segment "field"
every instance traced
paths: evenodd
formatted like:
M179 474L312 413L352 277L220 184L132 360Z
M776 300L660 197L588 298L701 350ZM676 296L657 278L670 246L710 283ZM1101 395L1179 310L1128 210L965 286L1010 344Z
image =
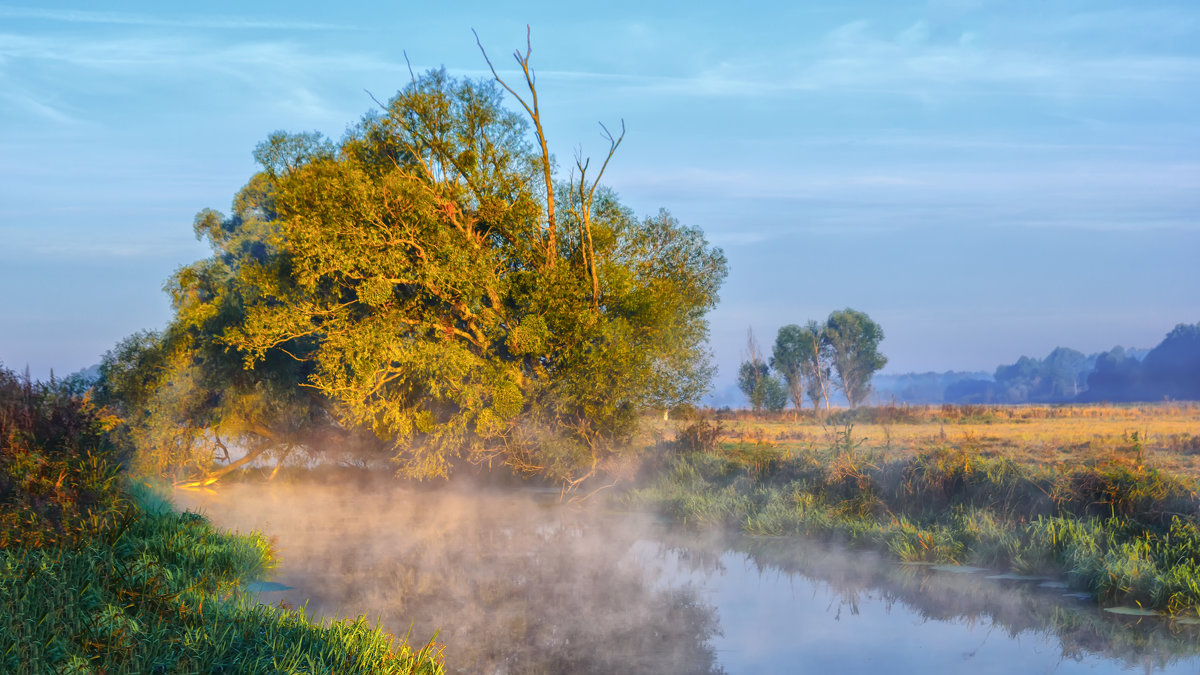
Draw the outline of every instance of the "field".
M1030 466L1093 462L1117 456L1133 457L1164 470L1200 479L1200 403L1184 402L1134 405L1014 406L886 406L855 411L842 410L821 418L810 410L799 414L788 412L771 415L753 415L743 412L715 414L713 420L723 427L722 440L730 444L763 444L785 452L830 445L849 432L852 442L867 450L881 451L886 460L899 459L942 446L960 448L988 457L1004 457Z

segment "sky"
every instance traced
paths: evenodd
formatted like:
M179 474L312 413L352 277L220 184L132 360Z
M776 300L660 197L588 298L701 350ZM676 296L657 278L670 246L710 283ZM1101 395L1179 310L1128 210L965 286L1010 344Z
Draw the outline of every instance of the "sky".
M597 123L629 129L604 178L625 203L644 216L665 208L725 251L731 270L710 323L718 392L732 385L750 328L768 349L780 325L818 320L845 306L866 312L884 328L885 372L984 370L1066 346L1090 353L1115 346L1152 348L1175 324L1200 322L1200 4L1193 2L902 0L755 3L751 12L727 2L651 3L210 2L185 6L158 2L0 2L0 364L42 378L91 366L123 336L165 326L171 313L162 284L174 270L209 253L193 236L191 220L204 207L227 211L234 194L255 171L252 149L273 131L318 131L337 139L379 99L390 97L417 71L443 66L457 76L488 76L472 27L503 74L516 76L510 55L532 30L532 56L550 148L565 168L577 148L595 157L608 150Z

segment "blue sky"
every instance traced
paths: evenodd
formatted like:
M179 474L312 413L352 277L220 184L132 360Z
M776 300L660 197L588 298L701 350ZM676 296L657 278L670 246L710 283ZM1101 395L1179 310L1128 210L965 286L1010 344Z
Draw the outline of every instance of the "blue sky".
M1043 356L1058 344L1096 352L1116 345L1151 347L1175 324L1200 320L1200 6L1193 2L996 2L969 0L760 3L749 13L729 3L609 3L572 7L559 3L204 3L197 12L149 2L11 4L0 4L0 363L41 376L91 365L123 335L166 324L170 307L160 285L175 268L206 254L189 227L195 213L206 206L223 210L255 169L250 152L269 132L318 130L336 138L373 105L364 90L387 98L408 79L404 51L417 70L444 65L456 75L485 76L471 27L503 69L532 24L533 56L552 151L566 163L577 145L595 156L606 149L596 122L627 122L628 135L605 178L642 215L665 207L725 249L732 270L711 321L720 387L728 386L744 353L748 326L768 345L780 325L822 318L844 306L866 311L884 327L888 372L992 368L1024 354Z

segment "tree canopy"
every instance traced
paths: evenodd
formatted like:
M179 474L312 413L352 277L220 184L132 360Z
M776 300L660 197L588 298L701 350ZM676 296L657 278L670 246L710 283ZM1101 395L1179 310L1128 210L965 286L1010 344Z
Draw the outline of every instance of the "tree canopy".
M786 389L782 406L789 397L797 410L802 408L803 396L807 392L815 410L823 399L826 409L830 406L829 393L831 382L841 388L852 408L865 401L871 390L871 376L888 362L878 350L878 344L883 338L883 330L864 313L851 309L831 312L824 325L810 319L805 325L791 324L779 328L769 365L783 378ZM831 376L836 372L836 380Z
M713 307L727 267L722 253L665 211L639 220L577 162L578 174L547 188L543 171L550 157L531 141L528 121L503 106L503 91L494 81L457 79L437 69L414 80L378 111L368 114L337 144L314 134L274 134L254 153L262 168L236 196L229 217L208 209L196 216L195 232L212 246L213 256L178 270L168 284L176 316L163 334L132 337L105 358L106 378L129 406L135 432L164 464L186 460L199 467L230 439L257 452L320 446L321 432L392 454L404 475L447 476L457 461L495 461L572 483L592 474L633 432L641 409L692 402L709 386L706 312ZM557 215L546 210L556 196Z
M787 386L789 396L797 410L803 408L803 397L807 392L815 410L823 399L828 407L829 345L824 339L824 327L811 319L805 326L791 324L780 327L772 352L771 367L781 374Z
M878 352L878 345L884 335L881 327L862 312L848 308L830 314L825 325L824 338L831 348L832 362L843 390L852 408L865 401L870 392L872 374L887 364L887 358Z

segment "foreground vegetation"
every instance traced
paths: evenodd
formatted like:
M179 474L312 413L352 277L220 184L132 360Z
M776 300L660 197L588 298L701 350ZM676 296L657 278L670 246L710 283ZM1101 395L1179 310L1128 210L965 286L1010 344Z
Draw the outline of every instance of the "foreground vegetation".
M417 653L360 620L317 625L301 611L257 604L243 589L273 565L269 544L261 537L222 534L197 513L177 513L145 486L129 487L120 470L120 454L106 439L103 420L74 383L33 383L0 368L0 672L98 672L113 673L238 672L441 673L440 653L431 646Z
M847 417L842 426L827 427L824 442L786 443L766 439L721 441L725 429L708 419L692 423L680 436L681 453L666 460L655 480L628 495L632 503L653 505L678 520L698 526L724 526L759 535L797 535L836 538L852 544L882 548L902 561L969 564L1010 570L1019 574L1064 573L1073 587L1094 594L1101 602L1135 605L1176 614L1194 615L1200 608L1200 502L1195 477L1153 466L1142 432L1127 432L1125 446L1074 461L1035 461L1018 453L984 449L969 439L958 443L942 435L933 442L909 445L869 443ZM975 414L1004 415L1006 409L978 409ZM880 413L864 410L853 414L864 419Z

